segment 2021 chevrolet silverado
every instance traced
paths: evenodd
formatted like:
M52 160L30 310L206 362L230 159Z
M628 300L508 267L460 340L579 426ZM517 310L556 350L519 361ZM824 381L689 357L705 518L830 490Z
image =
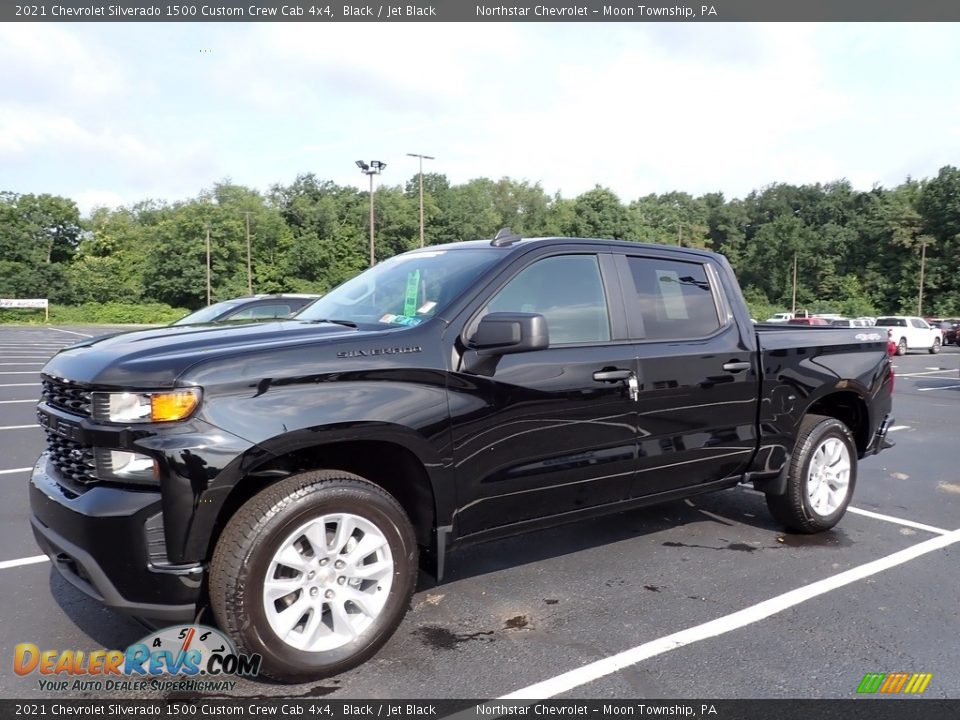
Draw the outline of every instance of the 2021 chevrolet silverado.
M843 516L855 487L857 460L887 447L893 379L884 330L753 325L726 259L710 252L613 241L554 238L524 240L502 232L496 239L431 247L393 257L341 285L292 320L230 326L166 327L92 339L61 351L46 364L38 413L48 444L30 479L33 530L40 545L70 582L110 607L157 622L189 621L206 605L242 651L260 653L267 674L286 681L337 673L370 658L400 624L414 588L420 554L440 578L448 551L453 545L753 482L780 523L798 532L826 531Z

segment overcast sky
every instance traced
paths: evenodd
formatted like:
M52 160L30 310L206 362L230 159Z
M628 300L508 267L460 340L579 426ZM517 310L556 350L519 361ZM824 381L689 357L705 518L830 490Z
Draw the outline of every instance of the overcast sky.
M307 172L343 184L366 185L353 161L377 159L388 164L381 181L401 185L418 171L410 151L437 156L424 170L444 173L455 183L478 177L524 179L570 198L598 184L612 188L625 202L647 193L720 191L735 198L773 182L808 183L848 179L858 189L896 185L908 177L931 177L941 166L960 162L960 24L535 24L531 23L365 24L177 24L76 23L0 25L0 191L59 194L75 199L85 213L95 204L118 205L149 198L173 200L191 197L223 178L263 190Z

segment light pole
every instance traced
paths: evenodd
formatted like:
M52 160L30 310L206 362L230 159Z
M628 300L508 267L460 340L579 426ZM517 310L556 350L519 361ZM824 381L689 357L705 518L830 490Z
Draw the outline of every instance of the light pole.
M797 280L798 257L796 252L793 259L793 272L792 295L791 313L795 315L796 311L796 302Z
M924 283L925 257L925 251L927 243L925 238L921 243L921 259L919 279L919 286L917 308L917 315L922 317L922 307Z
M420 247L424 247L424 216L423 193L423 178L422 163L424 159L432 160L436 157L413 153L407 153L408 156L419 158L419 195L420 217Z
M211 268L211 253L210 230L210 226L208 222L206 225L206 268L207 302L207 306L211 305L212 295Z
M246 223L246 238L247 268L248 290L248 295L253 295L252 282L251 244L250 231L250 212L244 212Z
M369 214L370 236L369 244L370 266L372 267L375 263L375 254L374 250L375 246L374 233L374 185L373 176L381 173L387 164L377 160L373 160L368 165L365 161L359 160L355 162L364 174L368 175L370 184L369 195L370 199L369 206Z

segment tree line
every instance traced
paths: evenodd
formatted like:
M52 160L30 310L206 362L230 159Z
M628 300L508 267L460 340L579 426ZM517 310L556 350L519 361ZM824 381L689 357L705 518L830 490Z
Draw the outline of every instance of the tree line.
M924 315L960 315L960 169L946 165L933 179L908 179L896 187L856 191L846 180L812 185L773 184L739 199L726 199L721 192L695 196L678 191L625 200L600 185L572 199L548 194L540 185L509 179L475 179L455 186L442 174L423 175L426 244L492 237L502 226L528 237L550 235L612 238L713 249L726 255L737 274L751 308L756 316L791 307L794 259L798 268L797 307L854 315L916 312L921 259L924 255ZM191 199L178 202L145 201L115 209L99 208L82 218L72 199L52 195L0 192L0 297L48 297L56 303L159 303L192 310L206 304L206 234L210 233L213 300L247 294L247 227L249 222L253 292L325 292L368 266L368 193L305 174L288 185L277 184L265 193L225 181ZM419 187L416 175L403 186L382 186L375 191L376 260L419 246Z

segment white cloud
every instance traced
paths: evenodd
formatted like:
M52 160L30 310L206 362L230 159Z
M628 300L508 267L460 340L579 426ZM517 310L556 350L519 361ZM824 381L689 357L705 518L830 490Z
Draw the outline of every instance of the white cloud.
M98 189L88 189L77 192L73 197L81 213L85 215L95 208L100 207L106 207L111 208L120 206L126 203L126 199L121 195L113 191Z
M135 166L155 165L163 162L165 156L160 150L150 147L134 135L127 133L114 133L106 129L93 130L83 127L71 117L46 113L37 110L12 107L0 107L0 153L18 154L36 150L60 153L69 152L84 154L95 154L124 160Z
M100 46L83 41L73 29L48 23L0 23L0 66L5 68L5 95L21 101L31 100L64 105L77 102L85 104L121 94L128 85L127 73L118 61Z
M10 68L0 100L0 189L59 192L94 203L113 194L124 201L191 196L225 176L261 189L308 171L343 184L367 185L352 163L358 158L383 160L390 166L379 181L398 185L415 174L418 163L405 152L425 152L438 158L423 169L444 173L455 183L479 176L523 178L569 197L602 183L627 200L643 194L676 190L741 195L772 182L829 182L846 176L859 187L930 175L959 156L958 25L758 24L342 23L196 24L178 25L0 25L0 65Z

